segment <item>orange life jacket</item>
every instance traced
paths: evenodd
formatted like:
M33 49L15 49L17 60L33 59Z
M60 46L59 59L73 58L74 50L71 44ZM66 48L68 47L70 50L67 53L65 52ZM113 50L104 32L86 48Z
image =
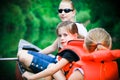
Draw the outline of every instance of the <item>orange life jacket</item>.
M70 50L77 54L80 60L80 56L83 52L84 51L83 46L84 40L72 40L68 42L67 47L66 45L63 49L59 50L59 55L60 53L61 52L65 50ZM71 62L73 63L68 63L67 65L62 68L62 69L65 73L66 75L67 80L70 75L71 75L73 68L73 66L75 62ZM62 59L60 58L62 57L58 57L58 60Z
M118 69L117 62L115 61L111 61L116 57L120 57L119 50L112 51L108 50L104 51L98 51L95 53L96 52L92 53L92 58L91 56L91 55L90 55L86 57L83 57L86 59L83 59L82 55L81 57L82 59L75 64L79 65L79 67L83 69L84 73L84 80L119 80L118 77ZM104 53L101 53L102 52ZM88 58L90 59L87 59Z
M89 54L82 54L81 56L82 60L92 60L97 62L104 61L109 61L114 60L120 58L120 50L116 49L117 50L102 50L93 52Z
M86 59L85 61L81 56L81 54L85 54L85 52L83 48L83 42L85 41L79 40L74 40L69 42L68 42L67 46L60 50L59 53L62 52L62 51L67 49L72 51L76 53L79 57L80 59L82 58L83 60L80 60L76 62L69 63L64 67L62 68L64 72L67 72L66 76L67 80L69 77L73 72L75 68L81 68L84 72L84 80L118 80L118 67L116 61L112 61L113 59L113 56L109 55L110 56L106 55L106 59L104 55L105 54L102 54L100 50L100 52L96 52L98 53L101 53L101 54L96 54L94 55L94 52L93 54L95 57L96 61L95 59L94 61L92 56L92 59ZM117 51L113 51L116 52L116 56L114 53L113 55L117 57L119 56L118 54L119 52ZM108 60L108 58L111 58L112 60ZM102 56L104 56L104 58L104 59L100 59L103 58ZM103 52L106 53L110 53L108 52ZM59 56L59 60L61 59ZM89 58L91 58L90 56Z

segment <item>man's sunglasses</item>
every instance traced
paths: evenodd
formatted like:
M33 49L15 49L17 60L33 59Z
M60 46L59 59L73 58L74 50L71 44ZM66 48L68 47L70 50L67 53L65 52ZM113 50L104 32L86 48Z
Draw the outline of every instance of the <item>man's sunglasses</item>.
M64 11L66 13L68 13L74 10L72 9L58 9L58 12L61 13Z

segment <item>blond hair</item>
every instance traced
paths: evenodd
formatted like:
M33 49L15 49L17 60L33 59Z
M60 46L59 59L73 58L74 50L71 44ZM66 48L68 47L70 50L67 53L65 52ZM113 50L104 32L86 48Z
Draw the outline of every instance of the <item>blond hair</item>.
M64 21L60 23L59 23L56 29L57 36L58 34L59 36L59 32L58 32L60 28L64 28L65 29L72 34L78 33L76 34L78 34L78 38L82 38L84 36L79 35L77 26L75 22L68 21Z
M85 45L89 52L92 52L97 50L106 49L110 49L112 44L112 40L110 35L109 34L105 29L101 28L95 28L91 30L90 30L87 35L85 39Z
M74 11L74 8L75 10L73 2L70 0L60 0L62 1L59 3L65 2L70 3Z

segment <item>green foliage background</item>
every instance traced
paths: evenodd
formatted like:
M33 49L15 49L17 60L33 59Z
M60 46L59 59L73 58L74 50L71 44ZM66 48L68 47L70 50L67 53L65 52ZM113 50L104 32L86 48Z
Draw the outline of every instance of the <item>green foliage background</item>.
M56 36L55 31L57 25L60 21L57 11L59 3L62 0L1 0L0 5L0 53L1 51L0 56L1 58L8 57L16 57L17 53L18 45L19 41L21 38L26 40L43 49L44 48L51 44L55 40ZM93 28L98 27L102 27L106 29L111 35L113 40L113 49L120 48L120 31L119 33L120 27L120 19L119 2L118 2L115 0L72 0L77 10L76 18L77 22L80 22L84 24L88 31ZM5 62L0 61L0 80L14 80L15 78L15 68L16 62L4 61Z

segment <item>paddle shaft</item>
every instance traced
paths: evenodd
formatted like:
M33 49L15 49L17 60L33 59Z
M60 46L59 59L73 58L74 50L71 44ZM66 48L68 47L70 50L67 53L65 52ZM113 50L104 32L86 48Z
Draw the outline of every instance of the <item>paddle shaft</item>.
M18 61L18 58L0 58L0 61Z

